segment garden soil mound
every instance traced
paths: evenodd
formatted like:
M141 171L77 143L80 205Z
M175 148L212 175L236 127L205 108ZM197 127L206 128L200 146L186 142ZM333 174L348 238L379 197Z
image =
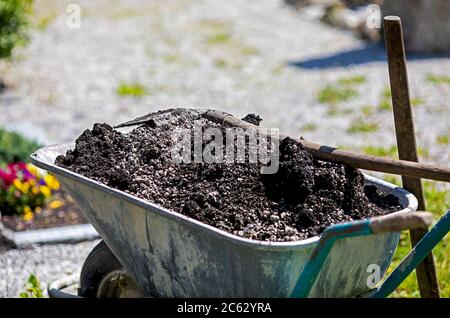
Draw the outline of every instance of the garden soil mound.
M398 200L395 196L382 193L373 186L364 186L364 178L360 171L345 165L316 160L297 142L289 138L282 139L279 148L279 168L277 174L260 174L261 165L257 163L245 163L177 163L172 159L173 133L177 128L184 128L193 133L194 122L200 123L203 129L209 127L226 128L203 118L197 113L180 110L165 116L165 121L150 120L125 133L117 131L107 124L95 124L92 130L87 130L77 139L75 149L56 158L56 164L120 190L239 236L262 241L295 241L319 235L328 225L386 214L401 209ZM261 120L258 116L248 115L245 119L258 125ZM203 140L203 148L209 140Z

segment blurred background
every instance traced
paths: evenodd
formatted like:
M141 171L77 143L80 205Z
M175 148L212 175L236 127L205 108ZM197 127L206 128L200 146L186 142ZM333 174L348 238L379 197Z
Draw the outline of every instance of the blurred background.
M403 22L414 117L421 161L448 164L450 153L450 1L442 0L267 0L263 1L171 0L162 1L146 0L0 0L0 194L1 228L17 232L44 228L83 224L85 220L70 197L62 191L56 179L28 164L30 153L40 146L70 141L97 122L117 124L154 111L171 107L216 108L242 117L249 113L258 113L263 119L262 126L279 128L281 132L313 141L379 156L396 157L397 153L386 57L382 36L381 17L390 14L401 15ZM43 296L36 291L52 280L77 271L95 242L35 246L20 249L4 237L0 241L0 297ZM424 185L428 208L439 217L450 205L449 185L425 180ZM450 241L447 237L435 250L443 296L450 297ZM400 297L420 296L412 274L394 295ZM395 258L396 264L409 250L409 237L405 232ZM389 181L401 184L395 176L376 174Z

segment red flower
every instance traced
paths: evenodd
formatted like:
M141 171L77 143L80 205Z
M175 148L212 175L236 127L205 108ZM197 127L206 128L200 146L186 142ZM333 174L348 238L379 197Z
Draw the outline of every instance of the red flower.
M11 172L3 171L1 168L0 171L0 179L5 187L9 187L13 182L16 176L15 177L15 173Z
M10 162L12 163L8 163L7 166L7 170L11 171L15 171L15 172L19 170L19 167L17 163L15 162Z

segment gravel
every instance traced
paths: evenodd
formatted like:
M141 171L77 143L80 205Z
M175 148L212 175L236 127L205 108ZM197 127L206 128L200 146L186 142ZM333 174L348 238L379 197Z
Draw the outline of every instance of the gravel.
M396 143L391 112L377 112L367 116L362 114L363 106L370 105L376 108L388 83L387 67L382 48L371 48L348 32L325 25L291 9L280 0L254 1L213 1L175 0L168 2L151 2L144 0L116 0L114 7L109 0L77 0L82 10L81 29L69 29L66 25L68 1L36 0L38 19L50 21L45 28L32 30L30 44L17 52L13 63L0 62L0 72L9 89L0 96L0 126L18 130L45 143L53 143L73 140L95 122L119 123L158 109L177 106L206 108L215 107L241 117L248 113L260 113L265 127L280 127L282 132L295 136L302 135L313 141L356 149L368 145L388 147ZM418 145L430 152L422 161L448 163L449 158L448 145L437 145L437 136L449 133L450 85L435 85L426 80L427 74L450 75L450 58L421 58L408 61L412 96L421 98L424 103L414 108ZM77 269L94 243L83 243L78 245L45 246L25 251L12 250L0 256L0 295L16 295L29 273L34 271L45 283L65 273L64 261L69 269ZM364 75L367 81L357 86L359 97L338 105L344 113L335 117L328 114L329 106L317 102L317 92L328 84L334 84L339 78ZM148 94L140 98L118 96L116 91L121 82L139 82L147 88ZM378 125L377 132L349 134L347 128L360 117ZM346 67L332 65L340 60ZM319 63L300 63L316 61L323 58Z
M93 2L88 0L76 1L82 8L81 29L69 29L66 25L66 7L70 0L59 1L41 0L39 4L41 16L53 18L44 31L33 30L31 44L17 52L18 59L12 65L4 66L3 78L12 89L0 97L0 124L42 135L50 143L73 140L95 122L119 123L158 109L177 106L188 107L215 107L241 117L248 113L258 113L264 118L263 126L280 127L283 132L298 136L302 135L314 141L356 148L369 144L376 146L389 146L395 144L395 138L392 114L388 112L378 112L366 118L380 127L375 133L349 135L347 131L351 122L363 116L361 109L367 105L377 106L384 90L389 84L383 48L372 48L349 32L330 27L294 10L279 0L257 1L210 1L174 0L169 3L140 0L118 0L114 6L105 0ZM422 98L423 104L414 109L419 146L430 149L429 161L447 162L448 158L447 146L436 144L436 136L449 133L450 122L443 120L449 113L450 85L435 85L425 80L427 74L450 74L450 58L423 58L410 60L409 65L412 96ZM328 116L328 106L317 102L317 91L343 77L348 77L363 74L367 81L358 86L359 97L339 105L344 114L337 116ZM116 91L121 82L129 83L138 82L147 87L148 95L138 98L117 96ZM345 67L333 67L329 60L298 68L292 64L335 56L331 61L344 63ZM300 129L309 123L319 127L312 132Z
M89 253L99 241L91 241L75 244L63 244L38 246L28 249L17 250L17 249L10 250L3 254L0 254L0 298L5 297L18 297L20 292L24 291L24 287L30 274L35 274L41 283L41 288L45 290L48 284L56 280L81 271L81 267L85 259Z

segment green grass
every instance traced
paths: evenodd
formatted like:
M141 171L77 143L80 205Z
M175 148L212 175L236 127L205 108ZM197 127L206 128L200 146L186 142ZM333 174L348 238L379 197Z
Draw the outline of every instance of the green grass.
M389 147L367 146L362 148L362 151L368 155L384 157L388 157L397 159L398 157L398 153L397 146L394 145ZM419 146L417 150L419 157L429 157L430 153L428 148L420 147Z
M414 107L421 105L425 103L425 100L424 99L419 97L416 97L411 99L411 105Z
M178 62L181 59L179 55L173 54L169 54L165 56L164 57L164 62L169 64Z
M430 152L429 149L421 147L418 147L417 152L419 156L420 157L424 157L426 158L430 156Z
M390 87L385 87L382 93L382 97L385 98L391 98L392 96L391 90Z
M197 65L197 63L196 59L191 56L187 55L184 55L177 52L172 52L161 57L164 64L171 65L177 65L185 67L189 67ZM157 54L149 48L148 47L147 51L148 56L153 59L158 58Z
M40 31L45 31L48 26L49 25L53 22L56 17L55 15L47 15L49 16L42 17L36 24L36 28Z
M227 58L222 58L218 57L220 58L216 58L212 61L214 66L215 66L220 69L226 69L224 68L233 69L239 69L243 66L242 65L239 61Z
M256 48L249 46L247 46L242 43L241 44L237 46L239 46L239 51L241 55L246 56L250 56L255 55L259 53L259 50Z
M242 41L238 39L232 37L231 34L226 31L222 32L219 32L215 34L211 35L206 38L206 43L211 47L218 47L221 51L221 55L225 52L234 56L234 58L241 57L239 58L244 58L255 55L259 53L258 49L253 47L246 44Z
M215 56L219 55L222 58L227 55L231 56L235 59L243 59L258 54L259 50L256 48L248 45L241 39L233 34L233 24L228 21L224 21L205 19L196 22L193 26L193 30L197 33L202 34L203 41L206 45L206 49L211 50ZM227 64L237 64L233 62Z
M366 81L366 77L361 75L356 75L358 76L347 77L339 78L337 82L342 85L356 85L364 83Z
M141 16L145 14L146 14L146 12L140 8L135 8L131 7L125 8L120 8L120 7L108 13L108 17L113 20L123 20L127 19Z
M1 128L0 129L0 165L4 165L10 162L21 161L28 162L30 154L41 146L38 143L23 136L18 133L14 132L7 131Z
M327 115L331 117L335 117L338 116L351 114L354 111L350 108L346 108L340 109L337 105L333 104L331 104L328 109L327 111Z
M450 84L450 76L442 75L429 74L426 76L426 80L431 83L434 84L438 85L441 84Z
M378 106L378 110L381 111L391 111L392 109L392 104L390 100L388 99L383 99L379 102Z
M449 136L448 134L444 134L442 135L438 135L436 138L437 143L440 145L448 145L449 143Z
M367 122L360 118L352 122L347 130L348 133L367 133L374 132L378 131L378 125L375 123L371 122Z
M362 151L367 154L369 155L383 157L389 157L393 158L398 156L397 153L397 147L395 146L385 147L369 146L365 146L367 147L363 147Z
M228 66L229 64L225 59L219 58L214 60L214 65L219 68L223 68Z
M232 31L232 24L227 21L214 20L210 19L204 19L206 20L201 20L196 23L195 31L200 32L206 34L206 43L210 45L218 45L226 43L232 41L231 29Z
M380 111L390 111L392 110L392 106L391 97L392 97L390 88L386 86L381 94L381 98L377 108Z
M439 183L427 180L423 182L424 187L424 191L425 197L427 201L427 210L430 210L432 212L441 213L445 212L443 210L450 208L450 192L443 190L438 187Z
M439 283L442 297L450 297L450 237L448 234L435 248L433 251L435 257ZM427 211L433 212L435 220L442 216L450 205L450 193L441 187L439 182L424 181L423 185ZM420 297L416 279L416 275L414 271L397 289L390 297ZM410 241L409 232L405 231L401 234L400 242L396 252L389 273L393 270L410 251ZM400 177L390 175L383 178L387 181L400 186Z
M364 105L361 109L362 114L366 116L369 116L373 114L374 112L374 108L370 105Z
M219 32L217 33L212 35L207 38L207 43L210 45L216 45L225 43L230 41L231 39L232 38L230 33L226 32Z
M380 111L392 111L393 106L392 105L392 96L391 91L389 87L386 87L383 91L381 95L381 98L377 108ZM425 103L424 99L420 97L413 97L410 102L413 107L419 106Z
M343 77L337 80L337 84L328 84L317 93L317 98L320 103L324 103L332 105L347 101L359 96L359 91L354 87L365 82L366 78L360 75L349 77ZM330 111L331 115L336 115L339 113L337 109Z
M358 96L359 96L359 92L353 88L336 86L331 85L327 85L327 86L320 90L317 97L319 102L321 103L336 104L342 102L347 101Z
M136 97L136 98L145 96L149 94L149 93L146 87L141 84L136 82L132 83L127 83L123 82L117 87L116 91L117 95L123 97L127 96Z
M201 31L206 32L211 32L215 33L220 32L226 30L230 30L233 26L231 22L229 21L213 19L204 19L197 21L194 23L196 33L197 32Z
M314 131L317 129L317 125L313 123L310 123L306 124L301 127L301 131L305 132L309 132Z

